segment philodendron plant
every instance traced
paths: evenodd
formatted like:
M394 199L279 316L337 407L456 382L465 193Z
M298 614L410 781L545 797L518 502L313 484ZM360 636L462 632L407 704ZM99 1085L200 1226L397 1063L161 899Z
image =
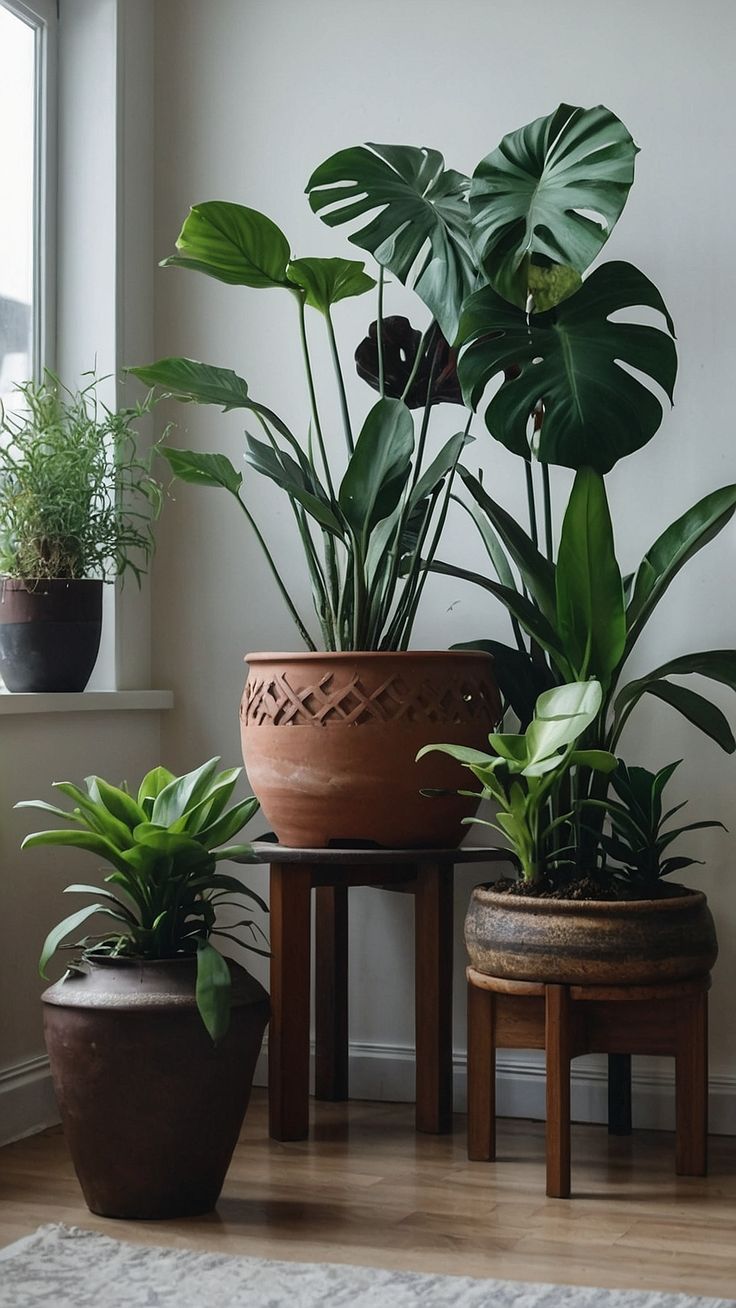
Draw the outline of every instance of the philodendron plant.
M227 808L242 768L218 771L219 758L213 758L196 770L178 777L160 765L147 774L134 795L125 784L117 787L96 776L87 777L84 790L71 782L53 783L58 790L74 802L71 811L40 800L21 801L16 807L39 809L71 824L71 829L39 831L25 837L22 849L50 846L72 847L93 853L111 867L102 886L70 884L64 892L94 897L94 901L57 924L46 938L38 966L43 977L50 959L59 948L77 950L84 957L130 958L148 960L196 957L196 1002L205 1027L215 1043L227 1032L230 1014L230 975L228 964L213 944L213 936L228 939L258 954L268 954L256 943L263 934L251 917L223 926L216 915L225 907L239 908L242 897L268 912L266 903L240 880L219 870L220 862L256 863L258 859L250 844L229 844L256 812L259 802L253 797ZM116 928L66 944L90 917L112 918ZM238 934L243 927L249 936Z
M554 816L562 791L570 801L570 774L577 775L582 768L610 774L616 767L616 757L605 751L578 748L578 743L600 710L602 691L599 682L592 680L561 685L543 693L537 700L532 720L523 734L491 733L488 738L492 754L450 744L430 745L421 750L418 757L437 749L462 762L482 784L481 798L492 800L497 807L494 820L475 817L464 821L479 822L500 832L518 859L523 880L530 884L549 883L553 876L574 863L574 849L559 842L561 833L575 815L570 811Z

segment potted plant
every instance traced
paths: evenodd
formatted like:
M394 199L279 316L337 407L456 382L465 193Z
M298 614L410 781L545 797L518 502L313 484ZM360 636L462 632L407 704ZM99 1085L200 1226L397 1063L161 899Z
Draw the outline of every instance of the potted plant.
M489 755L448 745L435 746L461 761L483 785L479 796L496 804L495 820L473 819L501 833L518 865L520 877L474 888L466 920L465 939L472 967L494 977L551 983L646 984L707 974L718 956L713 918L702 893L664 884L661 879L695 861L683 855L664 857L665 851L683 832L723 824L705 820L665 831L664 824L681 805L662 814L662 791L677 762L653 774L642 768L628 768L609 752L580 746L600 709L602 689L597 680L560 685L539 695L530 724L522 734L491 733ZM580 866L580 844L567 843L577 808L587 809L599 804L611 819L612 832L598 836L606 857L605 869L594 864L586 874ZM571 801L582 773L611 776L617 799ZM573 810L559 811L572 802Z
M92 775L83 789L69 782L54 783L74 803L71 811L34 799L16 807L40 809L71 823L70 829L43 831L26 836L22 847L57 846L87 850L111 867L102 886L72 884L65 891L94 899L49 932L40 957L41 974L57 949L74 949L77 955L64 977L43 994L45 1035L59 1107L74 1163L89 1209L105 1216L136 1218L172 1217L209 1211L217 1201L246 1110L269 1010L266 992L244 969L221 955L212 941L220 936L261 954L259 929L252 919L220 919L222 909L239 908L243 899L268 909L251 888L218 868L221 861L257 862L250 844L230 844L258 808L253 797L228 808L241 768L220 771L217 757L184 776L175 776L161 766L149 771L134 794ZM67 944L90 918L106 929Z
M102 624L102 582L131 572L139 582L153 548L152 523L161 508L161 487L151 475L149 461L137 453L135 422L151 409L152 397L134 408L113 413L99 400L94 376L80 391L70 391L48 370L40 383L28 382L18 387L13 412L4 409L0 417L0 675L10 691L83 691L97 660Z

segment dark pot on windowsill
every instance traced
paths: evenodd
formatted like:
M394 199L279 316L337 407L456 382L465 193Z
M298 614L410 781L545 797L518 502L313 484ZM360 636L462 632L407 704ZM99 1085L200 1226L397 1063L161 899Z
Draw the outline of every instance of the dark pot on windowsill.
M94 668L99 650L102 624L102 580L41 579L27 582L19 579L7 577L0 579L0 675L11 692L79 692L85 689Z
M195 1215L210 1211L217 1202L249 1101L253 1077L269 1013L268 995L258 981L231 961L231 1021L225 1037L215 1046L204 1026L195 1001L196 960L187 958L155 961L103 958L85 961L84 969L51 986L43 995L45 1038L65 1135L88 1208L101 1216L131 1219L161 1219Z

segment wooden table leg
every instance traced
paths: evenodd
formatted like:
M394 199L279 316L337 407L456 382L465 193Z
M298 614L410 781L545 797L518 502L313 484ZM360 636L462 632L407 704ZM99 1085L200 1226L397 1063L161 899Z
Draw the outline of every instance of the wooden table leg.
M676 1067L676 1171L678 1175L703 1176L707 1173L708 1075L707 992L683 1001L678 1017Z
M480 1161L493 1161L496 1155L496 1096L495 1079L496 1075L495 1038L495 997L492 991L483 989L468 983L467 1075L468 1159Z
M348 1099L348 893L346 885L318 886L315 890L315 1029L316 1047L315 1070L315 1097L320 1100L339 1101Z
M452 993L453 927L453 867L428 863L417 866L415 894L415 999L416 1085L416 1130L430 1133L441 1133L452 1129Z
M631 1054L608 1054L608 1130L611 1135L623 1136L632 1134L631 1060Z
M569 990L567 986L547 984L545 988L546 1105L546 1148L547 1196L566 1199L570 1194L570 1066L571 1058Z
M271 1137L278 1140L297 1140L307 1137L309 1128L310 935L311 931L311 866L296 864L272 864L270 871L270 924L271 946L270 982L271 1013L269 1033L269 1128Z

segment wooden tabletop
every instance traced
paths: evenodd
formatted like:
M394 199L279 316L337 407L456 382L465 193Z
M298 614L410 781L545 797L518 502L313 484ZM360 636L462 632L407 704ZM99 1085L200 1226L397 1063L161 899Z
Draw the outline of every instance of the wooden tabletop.
M489 862L513 862L513 855L509 852L489 847L466 847L451 849L322 848L298 848L282 846L275 842L263 840L253 842L253 849L263 857L263 861L284 864L322 864L342 866L364 866L434 864L455 864Z

